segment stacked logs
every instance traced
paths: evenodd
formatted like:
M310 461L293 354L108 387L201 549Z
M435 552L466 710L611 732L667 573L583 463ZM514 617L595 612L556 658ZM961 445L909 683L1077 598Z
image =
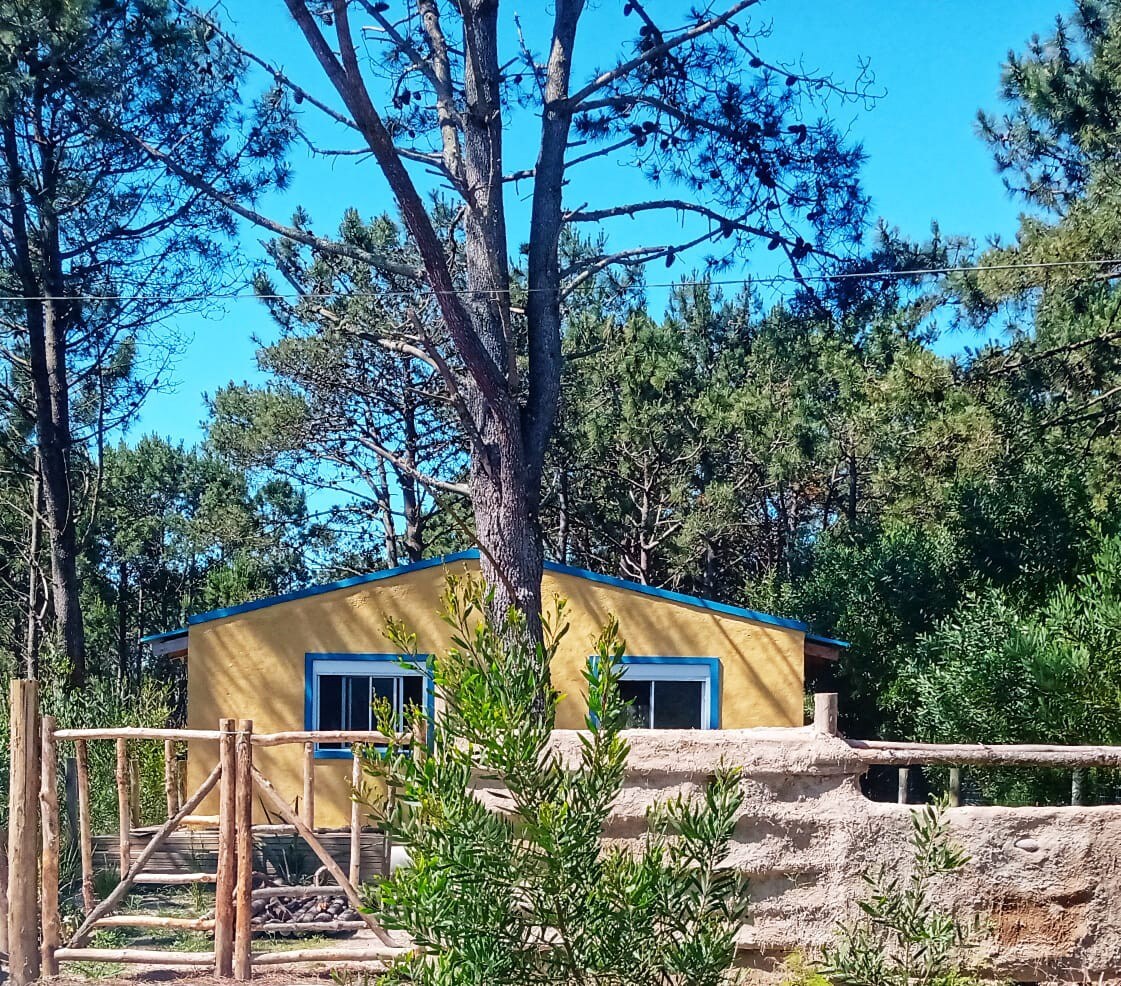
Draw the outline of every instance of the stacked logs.
M277 928L267 927L269 931L289 936L305 930L317 933L334 933L350 932L366 926L359 915L349 904L345 896L332 895L295 900L278 896L257 899L252 902L253 924L254 929L266 930L265 926L281 925L290 926ZM300 925L307 928L294 927Z
M333 936L352 933L367 926L343 893L332 893L332 887L291 886L278 878L271 878L264 874L253 873L254 892L251 904L252 926L255 933L268 934L290 937L306 934ZM266 892L275 889L273 894Z

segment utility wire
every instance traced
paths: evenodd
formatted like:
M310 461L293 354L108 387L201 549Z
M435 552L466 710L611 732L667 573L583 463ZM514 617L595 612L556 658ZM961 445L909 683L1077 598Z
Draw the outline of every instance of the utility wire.
M1091 258L1078 260L939 267L842 272L829 274L773 275L637 283L632 285L616 285L621 290L639 291L651 288L714 286L744 286L843 282L857 280L900 280L913 277L944 276L955 274L1060 269L1083 267L1121 267L1121 258ZM142 301L185 304L207 300L324 300L340 298L379 298L450 294L471 297L548 292L553 289L520 287L505 290L493 289L475 291L459 290L452 292L439 291L419 283L416 288L405 290L302 292L259 292L243 290L203 292L186 296L97 294L27 296L11 294L0 296L0 302L55 301Z

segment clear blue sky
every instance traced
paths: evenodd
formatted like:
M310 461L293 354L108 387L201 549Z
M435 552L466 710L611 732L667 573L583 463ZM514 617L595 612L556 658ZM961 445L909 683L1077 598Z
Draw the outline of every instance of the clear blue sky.
M869 111L847 108L841 118L852 118L852 135L864 143L869 158L864 179L875 213L914 237L922 237L936 218L946 234L1007 237L1015 230L1018 207L1005 194L987 151L974 134L976 110L998 107L999 67L1010 47L1019 50L1033 33L1047 33L1057 13L1067 11L1063 0L773 0L761 6L773 23L773 38L764 46L767 56L789 60L802 57L807 68L827 71L842 79L855 76L858 57L867 57L885 96ZM190 442L201 438L205 396L228 382L255 378L253 335L269 336L271 323L257 302L248 299L225 303L208 317L184 317L178 327L188 343L172 375L175 389L151 396L133 433L153 432ZM309 209L320 228L328 230L351 204L369 216L392 205L373 166L314 159L297 151L293 184L287 192L265 200L266 211L285 219L298 203ZM230 14L242 38L258 51L267 52L293 76L310 80L318 93L327 91L289 22L280 0L230 0ZM600 19L614 16L615 0L600 0L585 17L588 58L601 64L610 60L610 50L598 40L617 36ZM535 49L542 50L551 12L541 0L504 0L507 18L518 12ZM260 232L246 227L238 249L249 260L259 255ZM633 169L619 171L619 190L633 185ZM660 0L651 8L684 9L684 0ZM596 175L610 197L611 172Z

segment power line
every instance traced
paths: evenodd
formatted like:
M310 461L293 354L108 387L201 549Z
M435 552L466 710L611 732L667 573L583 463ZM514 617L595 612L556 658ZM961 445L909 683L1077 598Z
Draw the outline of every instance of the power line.
M828 283L858 280L901 280L913 277L947 276L955 274L1061 269L1084 267L1121 267L1121 258L1089 258L1077 260L899 269L796 275L769 275L637 283L632 285L616 285L622 291L637 291L653 288L716 286L749 286L787 284ZM57 301L105 302L114 301L146 301L154 303L183 304L209 300L327 300L341 298L415 297L422 294L435 296L451 293L461 297L482 297L503 294L524 294L536 291L546 292L552 289L524 287L499 290L443 292L419 283L415 288L406 290L299 292L257 292L241 290L203 292L181 297L166 295L81 294L75 295L0 295L0 302Z

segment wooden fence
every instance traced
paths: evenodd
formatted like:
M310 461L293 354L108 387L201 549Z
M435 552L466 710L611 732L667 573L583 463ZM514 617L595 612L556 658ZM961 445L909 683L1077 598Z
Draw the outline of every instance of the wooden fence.
M383 734L365 731L254 734L252 720L222 719L215 730L119 728L113 729L59 729L53 717L39 715L37 682L13 681L11 689L11 757L7 933L10 975L15 986L58 974L62 962L94 961L211 969L218 977L249 980L255 966L293 963L386 961L402 952L372 915L363 912L358 890L363 827L361 805L352 803L349 831L348 871L327 851L315 829L314 751L316 743L374 744L388 741ZM296 949L254 954L253 934L281 930L269 924L253 926L253 901L261 897L304 898L314 895L344 897L361 920L283 924L283 931L370 931L373 939L344 949ZM100 901L95 899L93 839L90 809L89 744L106 741L115 745L120 883ZM73 745L83 920L73 934L63 939L59 894L61 824L58 791L61 746ZM281 828L300 836L333 882L329 885L254 888L254 837ZM217 872L150 873L145 870L157 852L217 788ZM129 742L163 741L166 820L139 850L131 840L136 797L129 757ZM117 912L132 888L141 883L215 885L214 917L185 918ZM213 935L212 951L90 947L89 940L98 929L123 927L200 931ZM254 748L298 743L304 749L302 803L297 813L254 763ZM217 760L199 787L185 798L180 791L176 743L217 742ZM253 795L283 820L285 826L253 824ZM360 762L355 756L351 783L358 787Z
M249 980L255 968L296 963L385 962L409 950L391 938L370 913L363 913L357 889L362 832L360 804L351 804L348 871L326 850L315 828L314 752L316 743L377 744L388 738L376 732L309 732L255 733L251 720L221 719L216 730L120 728L112 729L59 729L53 717L39 715L36 681L11 682L11 761L6 904L9 971L14 986L25 986L42 976L56 976L63 962L98 961L209 969L218 977ZM845 740L857 757L867 765L1012 766L1121 767L1121 747L1080 747L903 743ZM254 900L273 896L299 898L317 895L343 895L362 919L305 925L319 931L361 931L371 933L354 947L253 952L253 933L279 929L252 924ZM255 793L305 843L334 882L331 886L253 887L254 838L279 827L252 823L252 799ZM89 783L89 745L96 742L114 743L119 831L117 846L121 880L101 901L96 900ZM158 850L217 788L217 872L150 873L145 871ZM59 906L60 842L59 761L64 745L73 744L75 768L66 783L78 806L74 825L80 855L82 918L77 930L64 941ZM141 849L132 844L135 797L128 743L163 742L166 820ZM215 885L214 917L180 918L117 912L132 887L143 883ZM88 945L95 930L116 927L159 928L203 932L213 935L213 950L202 952L131 948L107 949ZM302 803L297 813L254 763L254 749L288 744L303 747ZM181 790L176 757L176 743L217 742L217 761L193 794ZM817 694L813 727L795 732L838 737L836 694ZM360 761L355 757L351 782L358 787Z

